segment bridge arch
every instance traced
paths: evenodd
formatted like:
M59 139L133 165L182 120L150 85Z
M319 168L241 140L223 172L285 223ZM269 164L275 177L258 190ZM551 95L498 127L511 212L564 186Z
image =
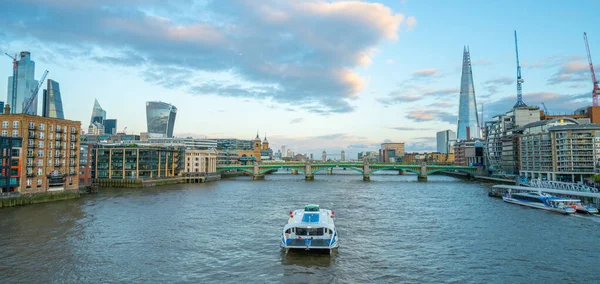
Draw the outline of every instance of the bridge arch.
M327 169L340 168L344 168L348 169L364 174L363 170L358 168L346 166L337 165L334 165L330 166L319 166L315 169L310 172L313 174L314 174L322 170Z
M244 168L227 168L223 169L217 169L216 173L223 173L224 171L233 170L241 171L247 173L253 174L254 172L253 170Z
M382 168L377 168L370 171L369 173L372 174L379 171L388 170L403 170L407 172L411 172L416 174L419 175L420 173L421 172L414 169L408 168L389 167L384 167Z
M456 171L469 174L475 176L478 174L475 171L466 169L462 169L458 168L459 169L435 169L431 171L428 171L427 174L428 175L440 172L449 171Z

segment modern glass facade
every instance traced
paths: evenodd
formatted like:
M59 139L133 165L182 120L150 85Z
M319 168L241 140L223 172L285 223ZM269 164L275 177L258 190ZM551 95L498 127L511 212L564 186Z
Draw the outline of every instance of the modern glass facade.
M458 122L457 139L462 140L473 138L480 138L480 128L478 118L477 106L473 80L471 63L469 50L465 47L464 49L460 92Z
M96 98L95 100L92 112L90 123L91 124L95 122L102 124L106 118L106 111L102 109Z
M21 166L21 162L19 158L22 147L22 138L14 137L0 137L0 160L3 160L0 164L0 192L14 192L18 190L21 173L20 166Z
M155 148L151 147L117 147L101 145L96 148L92 149L92 155L95 164L92 168L92 177L98 179L140 179L159 178L179 176L184 169L184 148L164 147Z
M152 101L146 102L147 125L148 133L155 134L160 134L164 135L169 138L173 136L173 132L177 109L176 107L170 104L162 102Z
M50 117L64 119L64 115L63 111L61 95L60 92L59 83L48 78L47 83L47 89L43 93L43 101L42 116L46 117Z
M453 148L453 144L456 139L456 134L454 131L450 130L446 130L438 132L437 133L436 137L437 139L437 152L446 154L450 153L454 153Z
M22 113L25 102L31 97L32 93L38 84L38 81L34 79L35 71L35 62L31 60L31 56L29 52L23 50L20 54L20 58L17 65L17 90L15 94L13 94L13 76L8 77L8 83L7 102L11 108L11 113ZM33 103L30 114L37 115L37 97Z
M113 135L117 134L117 120L115 119L108 119L104 120L104 133L107 134Z

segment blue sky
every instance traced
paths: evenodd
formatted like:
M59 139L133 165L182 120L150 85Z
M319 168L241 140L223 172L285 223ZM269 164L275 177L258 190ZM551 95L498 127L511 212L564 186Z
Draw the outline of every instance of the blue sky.
M593 56L600 60L600 34L593 29L600 4L596 1L419 1L275 1L205 1L113 0L99 1L23 0L17 5L4 6L0 13L0 51L13 54L22 50L30 51L37 67L36 78L47 68L50 78L60 82L66 118L88 123L95 97L110 117L118 119L118 127L132 134L146 131L144 101L159 100L175 104L179 110L175 128L175 135L215 138L227 137L252 139L257 131L266 133L275 150L284 145L299 153L340 152L343 148L352 157L362 150L377 150L382 141L407 142L407 151L430 151L435 149L435 131L455 129L463 46L470 46L477 101L484 104L485 118L508 110L516 100L516 72L513 30L517 30L524 82L523 89L525 103L537 105L544 101L551 113L564 113L591 104L591 82L582 35L587 30ZM0 67L0 79L11 75L11 60L6 56ZM0 94L6 94L7 79L0 81Z

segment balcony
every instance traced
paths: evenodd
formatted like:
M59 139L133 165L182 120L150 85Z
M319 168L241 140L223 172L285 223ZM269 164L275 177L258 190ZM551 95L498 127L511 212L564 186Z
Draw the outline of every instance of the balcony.
M61 167L65 164L61 163L56 163L55 162L54 167Z
M65 139L59 136L56 136L55 139L57 141L62 141Z
M35 177L36 176L32 171L31 173L27 173L26 176L29 177Z
M27 157L30 158L34 158L35 157L34 153L27 153Z
M56 149L60 150L64 148L63 146L59 145L55 145L55 149Z
M33 143L28 143L28 146L26 147L31 148L36 148L36 145Z
M57 127L56 132L57 133L64 133L64 130L62 129L58 129Z

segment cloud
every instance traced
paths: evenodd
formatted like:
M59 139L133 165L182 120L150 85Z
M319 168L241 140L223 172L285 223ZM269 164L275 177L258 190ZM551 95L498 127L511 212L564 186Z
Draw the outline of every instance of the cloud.
M589 64L583 61L569 61L561 63L559 70L551 76L551 77L548 81L549 84L557 84L566 83L579 82L583 81L590 80Z
M572 94L562 94L554 92L534 92L523 94L523 101L529 106L538 106L543 109L541 104L543 101L546 105L550 114L568 114L572 113L578 108L591 105L591 92ZM516 96L508 96L485 104L485 121L491 120L492 116L502 114L512 109L516 101Z
M515 79L508 77L499 77L497 78L488 80L484 82L484 88L487 92L488 93L480 97L484 98L487 97L494 95L498 93L501 87L511 85L515 83L516 79Z
M354 111L351 103L365 87L365 80L354 70L369 64L376 48L384 40L397 40L401 24L413 28L417 19L396 13L382 4L353 1L311 1L295 0L285 1L267 0L258 2L241 0L221 1L175 1L141 0L124 2L119 0L56 1L52 0L27 0L0 11L0 25L8 40L22 40L32 43L42 43L55 51L60 48L77 51L88 55L70 59L77 62L86 59L110 65L139 66L145 80L169 88L181 88L197 94L208 93L235 97L270 98L277 102L293 105L303 105L312 112L324 114ZM198 79L220 72L229 74L231 81L218 84L197 84Z
M417 22L416 18L413 16L409 16L406 21L406 26L409 31L413 29L416 26Z
M406 117L417 122L434 121L442 121L454 124L457 122L457 116L450 113L433 109L419 109L415 110L409 111Z
M295 118L291 120L290 123L291 124L295 124L303 122L305 120L302 118Z
M445 102L436 102L428 105L434 107L447 108L455 105L453 103Z
M425 128L407 127L389 127L389 129L397 130L402 131L424 131L431 130L431 128Z
M431 77L439 74L439 71L440 70L431 68L432 69L426 69L414 71L412 74L413 77L421 78L426 77Z
M377 101L385 105L394 104L400 104L408 102L412 102L420 100L428 97L441 98L454 94L457 94L461 91L457 88L433 89L425 89L419 86L408 86L407 88L398 90L391 92L385 97L380 98L376 98Z
M387 64L393 64L394 62L394 60L392 59L388 59L384 62Z

